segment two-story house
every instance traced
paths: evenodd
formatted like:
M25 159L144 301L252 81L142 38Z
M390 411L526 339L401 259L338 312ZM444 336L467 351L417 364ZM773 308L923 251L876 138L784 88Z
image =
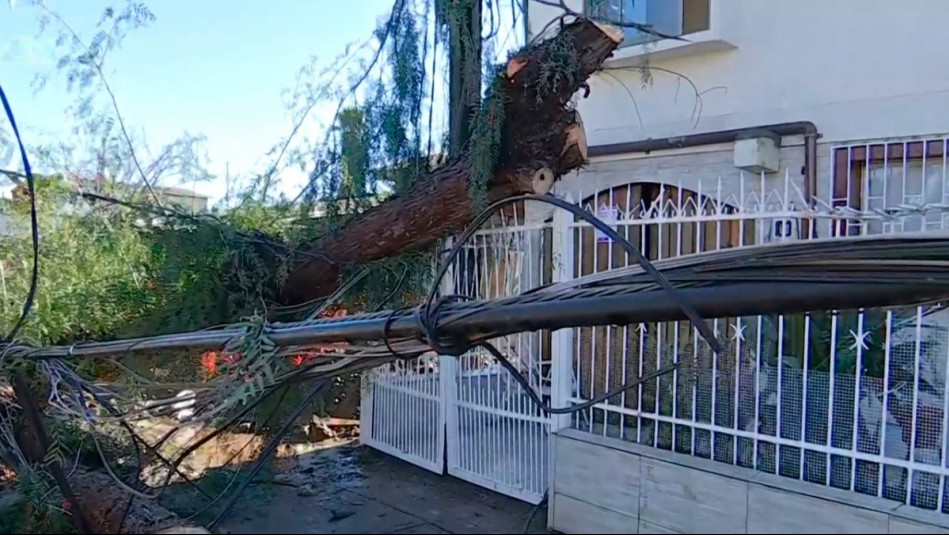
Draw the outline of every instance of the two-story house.
M590 81L590 97L577 101L589 142L590 166L556 184L555 194L578 201L613 221L653 259L769 241L883 232L938 231L945 228L949 191L946 157L949 128L949 71L940 67L949 36L940 27L949 17L949 2L934 0L564 0L569 9L609 19L642 23L675 38L656 39L630 28L620 49ZM719 533L802 532L899 533L947 529L947 365L949 341L944 319L927 323L928 309L901 313L833 317L826 341L809 318L793 344L790 318L715 319L715 329L730 340L733 356L708 359L705 376L692 383L682 376L655 381L577 417L553 420L549 527L565 533ZM633 328L578 330L572 343L575 402L589 399L674 358L685 358L699 347L689 326L652 324ZM576 236L577 276L615 265L621 251L590 231ZM547 2L529 1L530 35L541 33L563 11Z
M558 408L580 404L631 383L626 392L572 414L546 414L491 356L440 357L437 376L405 363L368 374L362 394L363 442L416 464L536 503L549 496L548 527L563 533L897 533L948 532L949 321L940 306L708 319L727 349L714 355L688 324L651 322L513 335L496 344L542 398ZM529 38L557 29L564 8L596 18L648 24L669 38L656 39L629 28L619 49L589 81L589 97L575 96L588 141L589 166L558 181L552 192L605 218L651 259L786 240L833 239L852 234L943 230L949 205L946 170L949 129L949 75L940 68L949 1L926 0L526 0ZM489 299L631 263L619 246L571 214L528 202L522 213L475 233L444 291ZM687 367L637 385L637 379L677 361Z

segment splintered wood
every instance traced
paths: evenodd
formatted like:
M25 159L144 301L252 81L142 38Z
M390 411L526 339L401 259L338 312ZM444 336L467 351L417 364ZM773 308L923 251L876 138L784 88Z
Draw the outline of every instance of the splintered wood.
M555 179L582 166L587 160L586 136L579 116L570 104L571 97L586 86L585 82L613 53L623 38L623 29L580 19L564 26L558 36L530 46L510 60L496 88L505 94L501 149L493 179L486 185L488 201L494 201L526 193L549 191L552 184L545 180L535 181L538 171L548 169ZM409 189L356 217L339 231L317 240L308 247L306 253L291 270L282 291L286 304L303 303L330 293L339 285L339 266L362 264L429 247L442 237L463 230L473 219L473 201L470 194L470 179L475 165L470 154L463 155L415 181ZM574 70L575 75L553 76L549 64L561 62L563 57L573 58L574 64L562 68Z

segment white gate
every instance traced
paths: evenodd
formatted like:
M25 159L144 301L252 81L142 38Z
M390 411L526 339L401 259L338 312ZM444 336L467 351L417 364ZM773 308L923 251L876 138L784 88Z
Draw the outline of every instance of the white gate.
M547 441L550 420L527 395L525 389L484 348L477 348L456 359L445 359L444 379L446 400L447 450L448 472L465 480L532 503L540 501L547 487ZM515 212L493 228L480 231L466 244L451 271L454 293L484 299L513 296L540 285L544 277L545 224L523 225L524 214ZM545 333L534 332L503 337L490 341L520 372L531 388L549 402L550 380L549 342Z
M549 420L511 375L483 349L476 349L458 358L443 356L395 363L371 371L363 375L362 408L363 443L438 473L447 473L487 488L536 504L543 497L547 486L547 443ZM545 244L549 244L544 224L524 225L524 214L516 212L490 228L478 232L464 248L443 282L443 293L486 299L515 295L543 283L545 270ZM544 333L523 333L491 341L518 369L529 385L550 403L549 336Z
M442 383L440 379L439 357L432 355L409 361L399 361L365 372L362 377L361 406L361 440L365 444L439 474L444 473L444 452L445 418Z
M446 467L453 476L535 503L547 488L547 433L567 427L874 496L949 513L949 357L949 307L943 306L709 319L716 333L727 343L722 355L710 353L687 322L645 322L634 325L562 329L555 334L524 333L494 341L543 399L558 408L583 403L683 357L694 361L695 375L674 373L648 381L614 398L574 414L547 418L491 356L478 349L459 358L443 357L422 374L412 365L372 372L364 394L367 443L440 473ZM878 233L949 228L949 138L929 141L838 148L834 155L831 200L810 211L793 177L739 177L702 190L709 181L692 179L685 184L619 184L577 199L584 208L599 215L652 259L807 237L813 231L823 238L854 232ZM519 294L551 278L565 280L630 264L624 249L569 213L555 210L553 225L526 223L515 213L514 223L479 231L453 268L449 292L487 299Z

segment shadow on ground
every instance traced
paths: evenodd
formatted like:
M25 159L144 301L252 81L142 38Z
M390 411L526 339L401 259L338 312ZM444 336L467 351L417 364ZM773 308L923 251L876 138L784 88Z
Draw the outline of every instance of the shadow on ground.
M305 533L419 533L522 533L533 506L449 476L440 476L358 444L344 444L295 457L280 459L276 469L265 475L259 475L219 525L218 531L224 533L300 534ZM193 521L205 524L215 517L245 474L241 473L230 487L224 499L201 513L197 510L209 502L188 485L180 484L167 490L163 504L183 516L195 515ZM218 469L203 476L198 482L207 492L216 494L226 489L235 472L231 469ZM532 524L532 533L545 533L546 516L542 510Z

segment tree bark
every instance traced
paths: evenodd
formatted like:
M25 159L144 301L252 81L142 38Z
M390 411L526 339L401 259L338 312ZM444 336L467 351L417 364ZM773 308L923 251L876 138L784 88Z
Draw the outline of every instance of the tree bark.
M111 476L102 472L79 469L70 480L79 496L78 501L89 514L90 518L96 529L93 533L113 534L118 533L135 534L158 533L208 533L208 531L195 527L193 523L183 521L173 512L163 506L155 499L132 498L125 489L115 483Z
M463 12L462 19L457 25L450 24L449 64L449 138L450 142L449 153L452 158L462 154L465 145L470 136L471 122L479 107L481 94L482 49L480 37L481 33L482 1L471 1L468 9ZM442 4L436 3L436 10Z
M622 30L583 19L579 19L564 26L559 34L548 40L528 47L509 61L503 80L504 114L500 154L493 178L487 185L488 200L493 201L533 191L532 182L538 171L551 172L556 179L586 163L586 138L577 114L570 104L571 97L585 86L586 79L600 68L622 40ZM463 154L414 184L409 190L384 202L355 218L340 230L313 243L292 269L282 290L283 299L288 304L302 303L331 293L338 286L340 269L345 266L362 264L429 247L440 238L463 230L474 218L469 182L472 172L471 154ZM564 61L572 63L572 69L564 76Z

